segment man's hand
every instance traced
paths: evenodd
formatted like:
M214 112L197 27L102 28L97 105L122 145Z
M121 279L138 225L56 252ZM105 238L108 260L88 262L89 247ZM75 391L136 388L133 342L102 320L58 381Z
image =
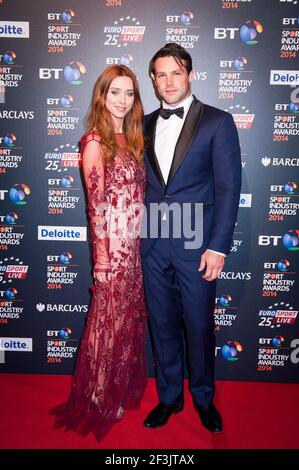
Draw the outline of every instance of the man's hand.
M202 255L200 265L198 271L202 271L205 267L206 269L205 274L202 276L204 280L211 281L217 279L224 267L225 257L221 255L208 250L206 250Z

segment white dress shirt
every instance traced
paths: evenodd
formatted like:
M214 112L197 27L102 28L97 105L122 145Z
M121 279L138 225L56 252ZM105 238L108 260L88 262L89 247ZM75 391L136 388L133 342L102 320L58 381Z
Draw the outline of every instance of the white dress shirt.
M167 184L169 174L174 154L176 144L180 134L190 107L194 99L192 94L191 94L180 103L173 106L169 105L162 100L162 108L173 109L180 107L184 107L184 116L181 118L175 114L171 115L167 120L159 116L156 125L155 146L155 151L160 168L165 184ZM212 250L208 250L221 255L225 257L225 254Z
M173 158L175 147L184 123L187 114L193 100L193 96L191 94L178 105L174 106L167 105L164 101L162 102L163 108L172 109L180 107L184 107L184 115L183 119L174 114L167 119L165 119L159 116L156 127L155 147L155 151L158 161L165 183L166 185Z

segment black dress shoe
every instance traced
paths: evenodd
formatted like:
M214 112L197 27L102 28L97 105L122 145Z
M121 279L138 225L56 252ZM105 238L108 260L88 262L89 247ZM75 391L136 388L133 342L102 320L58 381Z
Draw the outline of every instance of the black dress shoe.
M214 404L204 405L200 405L196 403L194 405L200 417L201 422L204 427L211 432L217 433L222 431L222 420L220 415Z
M172 413L177 413L183 410L183 402L182 400L178 402L171 404L167 404L160 402L149 414L143 423L145 427L154 428L162 426L166 424L168 420Z

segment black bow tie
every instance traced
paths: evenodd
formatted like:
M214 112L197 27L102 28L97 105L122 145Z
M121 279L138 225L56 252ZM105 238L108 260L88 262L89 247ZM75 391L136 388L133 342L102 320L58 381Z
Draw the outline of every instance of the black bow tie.
M184 114L184 107L179 107L181 108L171 109L165 108L161 108L160 107L159 114L163 119L168 119L172 114L176 114L179 118L183 118Z

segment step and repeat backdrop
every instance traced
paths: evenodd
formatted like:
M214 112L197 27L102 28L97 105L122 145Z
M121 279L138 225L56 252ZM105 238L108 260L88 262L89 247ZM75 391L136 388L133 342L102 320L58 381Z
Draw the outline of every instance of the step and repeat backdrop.
M217 339L216 370L218 379L291 382L299 382L299 347L297 277L299 249L298 210L299 60L299 2L295 0L105 0L47 0L40 2L29 0L0 0L0 270L0 372L20 373L72 374L90 299L89 288L92 284L90 255L84 193L82 187L78 142L84 131L84 118L89 105L93 84L100 73L108 64L126 64L138 77L145 110L147 114L159 106L148 75L148 63L153 54L167 42L177 42L186 48L194 60L193 93L202 101L230 112L233 116L239 132L242 152L243 182L239 214L229 257L219 280L214 313ZM153 373L151 348L148 340L149 374Z

